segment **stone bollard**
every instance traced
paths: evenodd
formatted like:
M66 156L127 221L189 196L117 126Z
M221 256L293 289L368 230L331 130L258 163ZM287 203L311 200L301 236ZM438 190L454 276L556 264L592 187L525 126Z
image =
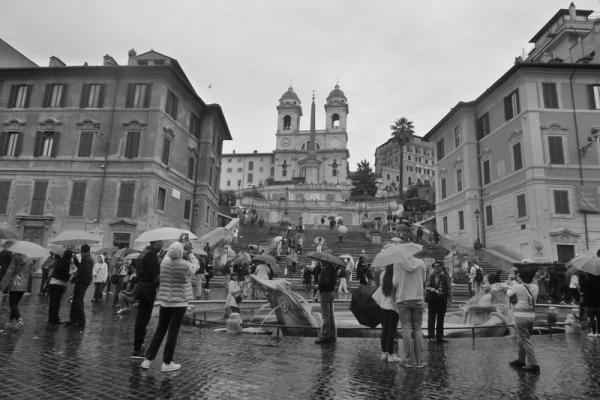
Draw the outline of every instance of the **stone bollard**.
M242 321L239 313L231 313L229 317L226 322L226 329L227 333L232 334L240 334L242 333L242 329L241 325Z

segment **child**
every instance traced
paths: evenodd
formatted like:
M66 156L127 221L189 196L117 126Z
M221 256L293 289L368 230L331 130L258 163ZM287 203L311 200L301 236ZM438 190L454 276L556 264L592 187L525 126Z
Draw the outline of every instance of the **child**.
M130 309L134 303L135 299L136 281L136 274L134 269L132 274L127 277L128 278L127 287L119 292L118 297L118 310L115 312L118 314L125 314L129 313Z

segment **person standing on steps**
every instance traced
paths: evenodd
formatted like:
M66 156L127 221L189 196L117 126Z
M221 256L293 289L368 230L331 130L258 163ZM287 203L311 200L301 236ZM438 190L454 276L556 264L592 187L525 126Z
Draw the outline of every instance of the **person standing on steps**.
M157 290L159 286L160 266L158 255L163 246L163 241L152 241L142 252L138 257L135 265L136 269L137 285L135 297L139 302L135 323L134 336L134 342L132 358L143 358L145 353L143 346L148 322L149 322L154 305Z

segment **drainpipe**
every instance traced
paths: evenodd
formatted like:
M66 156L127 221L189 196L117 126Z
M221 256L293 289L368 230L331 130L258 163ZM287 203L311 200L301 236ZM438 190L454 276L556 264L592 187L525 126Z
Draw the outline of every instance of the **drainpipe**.
M582 161L581 148L579 138L578 125L577 120L577 116L575 104L574 88L573 86L574 76L577 70L575 65L569 79L570 89L570 93L572 105L572 110L574 125L578 159L578 167L579 171L580 183L581 187L583 187L584 181L583 176ZM587 217L587 213L583 212L585 236L586 246L586 250L589 250L589 237Z
M107 173L108 164L109 156L110 144L113 132L113 126L115 114L116 103L120 80L118 66L115 70L116 81L112 104L111 114L108 133L105 143L105 147L104 162L102 168L102 175L98 206L96 219L97 223L100 223L101 213L101 209L103 201L104 195L104 190Z

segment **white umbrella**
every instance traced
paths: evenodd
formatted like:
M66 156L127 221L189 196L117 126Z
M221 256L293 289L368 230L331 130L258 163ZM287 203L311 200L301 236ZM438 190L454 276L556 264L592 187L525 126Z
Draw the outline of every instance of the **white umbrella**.
M22 254L30 258L45 258L49 256L49 251L45 248L35 243L26 241L16 241L14 242L10 242L4 247L8 250L14 253Z
M85 231L79 231L75 230L71 231L64 231L59 234L48 242L56 244L61 244L67 246L79 246L85 244L96 243L100 242L97 236Z
M131 253L121 259L125 260L132 260L137 259L137 257L142 253L137 252L135 253Z
M398 244L391 244L384 247L375 257L371 265L373 267L381 267L399 262L411 264L417 260L413 255L422 250L422 246L414 243L402 243Z
M273 238L273 242L283 241L281 240L283 240L283 236L276 236Z
M348 229L345 225L340 225L338 228L338 232L342 233L343 234L347 233Z
M187 234L189 239L197 239L197 236L192 233L188 230L178 228L170 227L162 227L164 228L159 228L145 232L135 239L135 242L147 242L167 240L177 240L183 235Z
M403 243L403 240L401 238L397 237L392 237L390 240L394 243Z

